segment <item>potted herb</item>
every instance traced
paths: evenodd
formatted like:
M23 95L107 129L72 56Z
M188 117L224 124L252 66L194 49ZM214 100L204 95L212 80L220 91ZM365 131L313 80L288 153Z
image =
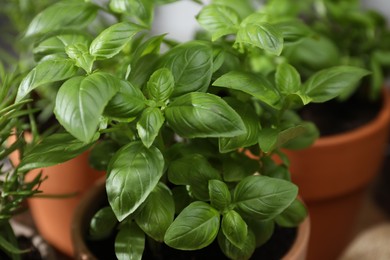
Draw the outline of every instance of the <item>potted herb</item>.
M390 119L389 94L385 85L385 80L388 75L390 58L389 41L390 34L384 18L375 11L363 9L358 1L305 1L299 6L283 0L268 2L267 11L285 17L298 17L312 29L313 34L294 46L286 46L283 55L290 63L294 65L304 78L309 77L318 70L337 65L354 65L370 70L371 74L362 81L357 81L345 89L344 93L334 100L320 104L312 104L298 110L303 119L314 122L319 129L320 137L309 149L287 152L291 162L292 179L300 188L301 193L308 205L312 218L312 238L308 256L317 259L333 259L340 253L350 240L350 236L364 195L368 186L379 173L383 163L389 132ZM330 230L338 230L337 234Z
M113 235L115 243L110 246L117 258L142 258L146 242L156 251L164 243L172 248L186 251L201 250L216 241L222 253L231 258L249 258L271 235L276 227L297 227L306 217L305 206L297 199L298 187L290 181L287 158L280 149L286 145L302 148L312 143L316 136L312 123L303 121L292 111L295 107L314 102L323 102L339 96L345 87L368 74L367 70L350 66L341 66L319 71L303 82L297 70L280 56L285 45L293 45L307 35L308 28L295 19L286 22L256 11L236 12L232 5L239 1L221 2L204 6L196 19L209 32L200 35L198 39L180 43L172 41L165 35L153 35L149 33L152 23L154 6L172 1L111 2L104 4L74 1L60 1L42 12L30 23L25 38L35 42L35 52L40 60L19 87L17 100L23 100L33 90L54 82L61 83L56 96L54 114L66 132L55 133L32 148L19 168L27 170L34 166L57 163L73 157L92 146L91 161L96 168L108 170L105 185L107 201L92 219L90 234L85 234L86 227L82 227L83 241L104 239ZM94 21L98 11L105 14L107 25L95 33ZM261 57L272 57L273 62L266 67ZM261 155L255 159L249 158L251 153ZM344 79L342 83L335 84L335 79ZM85 246L75 245L76 252ZM281 158L281 163L276 162L275 157Z

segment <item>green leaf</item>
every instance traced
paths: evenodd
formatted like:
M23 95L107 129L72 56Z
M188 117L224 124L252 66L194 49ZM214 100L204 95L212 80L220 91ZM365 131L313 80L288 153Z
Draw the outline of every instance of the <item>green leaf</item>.
M230 210L223 214L223 215L221 227L224 235L233 245L241 249L245 246L246 239L248 235L248 227L247 225L240 215L240 214L233 210Z
M75 33L73 34L69 34L59 35L52 37L49 38L41 42L34 48L33 53L34 51L34 56L40 59L44 56L52 54L63 53L66 47L70 45L81 44L89 45L89 40L86 35L80 34Z
M17 239L15 234L9 222L4 222L0 224L0 250L10 256L10 259L15 260L20 260L21 258L20 254L25 253L26 253L26 250L21 250L19 247Z
M239 102L230 102L230 100L227 100L229 105L231 105L240 116L244 123L246 130L247 130L245 134L240 135L233 137L225 137L219 138L219 151L223 153L236 150L240 148L247 147L256 144L258 141L258 137L260 129L259 119L255 112L254 108L251 105Z
M213 56L211 47L204 43L195 41L178 45L170 50L162 57L161 66L169 69L173 74L175 82L175 86L172 95L175 97L188 93L197 91L204 92L207 90L211 79L213 67Z
M89 237L94 240L100 240L109 237L113 232L118 222L115 216L115 215L110 207L104 207L99 210L93 217L90 224L89 231Z
M51 5L36 16L31 22L25 34L25 37L30 37L39 35L59 30L74 28L75 29L80 29L85 27L92 22L95 18L98 10L97 6L88 2L84 1L72 0L67 1L61 1L57 3Z
M295 199L291 205L286 209L278 216L275 219L276 223L280 226L285 227L297 227L307 216L308 212L305 206L302 202L297 199Z
M243 242L243 245L241 249L232 244L230 240L225 236L223 232L219 232L218 237L218 243L222 251L225 255L231 259L250 259L256 248L255 249L256 243L255 236L251 230L248 230L248 234Z
M208 185L210 201L212 206L221 211L227 209L231 202L231 195L228 187L223 181L217 180L209 180Z
M64 80L73 76L77 74L77 68L72 60L68 59L58 58L53 59L45 60L37 64L35 68L32 69L22 81L18 89L16 101L20 101L22 99L29 93L36 88L45 84L59 81Z
M213 82L213 86L223 87L231 89L238 90L242 91L252 96L266 104L273 107L278 108L281 97L277 90L273 86L266 78L258 74L254 74L246 72L231 71L223 75Z
M163 115L160 109L158 108L149 107L144 110L141 116L141 117L137 123L137 128L138 134L141 139L141 140L145 146L149 148L153 143L159 132L165 120Z
M89 161L89 165L93 168L101 171L105 171L107 169L109 162L117 150L120 148L119 145L111 140L102 140L97 143L97 144L93 146L92 150L90 152L88 160Z
M223 179L228 182L237 182L248 176L252 175L259 170L259 161L251 159L243 153L238 153L231 157L228 157L224 160L222 165L223 169Z
M193 195L195 197L201 200L209 200L209 188L208 190L210 180L221 180L221 176L217 170L213 168L206 158L201 155L197 154L188 154L183 157L172 162L168 170L168 175L169 181L177 185L190 185L190 191Z
M278 29L278 28L266 22L258 22L256 23L248 23L244 25L246 26L241 26L238 31L236 39L236 43L243 43L255 46L275 55L280 55L282 51L283 47L283 38L282 34Z
M128 15L128 16L137 20L137 21L142 23L148 26L151 24L153 18L154 6L154 1L150 0L144 1L146 0L110 0L110 2L109 6L112 11L117 13L124 14Z
M147 89L149 94L151 98L157 102L165 102L171 95L174 89L174 83L175 85L173 74L167 69L165 67L154 72L150 78L147 84Z
M115 240L115 254L118 260L126 260L130 259L135 260L141 260L142 256L145 246L145 235L141 229L133 222L131 222L121 226Z
M330 68L319 71L313 75L304 83L303 88L303 92L312 99L312 102L319 103L327 101L345 93L350 91L350 88L354 88L357 87L357 83L361 80L361 78L369 74L370 72L364 69L356 67L346 66L337 66Z
M282 34L284 41L284 45L290 44L294 44L304 39L311 34L311 31L308 25L307 25L298 18L297 19L293 18L294 19L290 19L284 20L273 25L282 33Z
M237 208L235 208L249 217L256 218L260 220L268 220L274 218L285 210L296 198L298 191L297 186L290 182L284 180L271 178L264 176L249 176L239 182L234 191L234 202Z
M100 117L103 113L105 107L109 101L119 89L119 80L107 73L102 72L98 72L85 77L79 76L67 80L61 87L58 92L55 105L55 114L58 120L67 131L80 140L89 143L95 134L100 122Z
M147 148L140 142L132 142L119 150L111 160L108 170L108 174L106 182L106 188L109 202L118 220L121 221L134 212L146 199L156 186L163 173L164 163L164 159L160 151L154 147Z
M155 240L161 242L164 240L164 236L166 231L173 221L175 212L175 206L172 194L170 189L164 184L160 182L150 194L144 203L143 203L141 211L137 214L135 219L140 228L149 236Z
M257 219L250 218L245 219L245 220L249 228L249 230L253 231L254 236L255 234L256 242L256 247L259 247L265 243L270 239L274 232L274 226L275 228L274 220L262 221L261 221Z
M217 236L220 223L220 213L208 204L204 202L197 201L192 203L181 212L168 229L165 235L164 241L167 245L176 249L185 250L195 250L203 248L211 244Z
M135 87L128 81L120 80L120 87L119 91L115 95L109 102L105 108L104 115L114 118L118 118L125 119L135 117L145 108L145 102L146 100L141 90Z
M244 134L246 130L243 122L239 115L224 101L218 96L206 93L197 92L193 93L189 93L176 99L166 108L165 113L166 119L172 129L183 137L193 138L196 137L231 137Z
M77 44L68 45L65 50L68 56L75 61L76 66L77 66L83 69L88 73L91 73L93 65L95 59L96 58L89 54L89 53L87 45L82 43L75 43Z
M65 162L77 156L87 150L91 147L92 143L87 144L76 139L71 135L67 133L57 133L43 139L43 141L34 145L31 149L27 150L19 166L19 171L25 171L37 168L41 168L50 166ZM95 138L99 137L96 134Z
M306 129L305 125L298 125L282 130L270 128L264 128L260 130L258 142L262 151L267 153L279 148L290 141L306 133Z
M301 122L300 124L306 129L305 134L298 136L284 144L283 147L288 149L297 150L307 148L313 144L317 139L320 135L319 131L315 124L311 122Z
M112 57L119 53L127 43L129 43L133 36L145 28L130 22L122 22L113 25L109 27L100 33L92 42L89 49L90 54L94 56L98 59L107 59Z
M281 94L287 95L296 93L300 90L301 84L301 80L300 75L296 69L294 67L287 63L281 63L277 68L275 76L276 85Z
M238 31L240 20L239 14L235 10L228 6L212 4L211 5L205 6L197 16L197 20L201 26L212 33L212 41L214 41L221 37L225 35L236 33Z

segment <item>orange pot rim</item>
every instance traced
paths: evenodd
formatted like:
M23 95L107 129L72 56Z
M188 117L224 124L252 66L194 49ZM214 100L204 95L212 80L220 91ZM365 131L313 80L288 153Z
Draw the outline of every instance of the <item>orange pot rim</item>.
M288 252L284 255L282 259L284 260L288 260L301 259L301 258L303 251L306 255L310 236L310 219L309 214L302 223L298 226L296 238L294 242Z
M379 112L373 120L364 125L350 131L342 133L329 136L321 137L316 140L313 145L317 147L331 146L335 144L349 143L349 142L363 138L363 137L371 135L384 126L389 123L390 119L390 90L386 87L384 87L382 97L383 101L382 106Z

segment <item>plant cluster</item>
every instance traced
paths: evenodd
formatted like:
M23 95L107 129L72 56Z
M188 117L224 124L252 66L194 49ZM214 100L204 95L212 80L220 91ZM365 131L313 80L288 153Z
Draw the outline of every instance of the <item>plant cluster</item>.
M94 167L107 171L106 186L109 205L97 212L91 223L89 239L101 239L116 233L115 252L118 259L141 259L147 238L151 244L163 242L174 249L195 250L209 246L216 238L223 253L232 259L246 259L272 235L275 224L286 227L295 227L306 217L306 208L297 198L298 187L290 181L287 158L280 149L284 147L301 148L311 144L318 134L313 124L301 120L292 110L312 102L323 102L337 97L369 73L365 69L349 66L336 66L320 70L303 79L298 71L283 54L285 48L295 46L314 32L296 17L286 18L258 11L245 2L248 8L234 8L245 1L215 1L209 5L205 5L197 17L198 22L206 30L197 39L182 43L170 41L167 35L150 35L155 6L172 2L160 0L126 1L112 0L107 3L67 0L51 5L33 19L24 36L26 40L34 43L34 54L38 64L23 78L15 100L19 103L37 89L52 88L56 90L54 114L62 129L37 143L26 152L19 169L25 171L66 161L91 148L91 162ZM256 159L250 158L248 152L257 155Z

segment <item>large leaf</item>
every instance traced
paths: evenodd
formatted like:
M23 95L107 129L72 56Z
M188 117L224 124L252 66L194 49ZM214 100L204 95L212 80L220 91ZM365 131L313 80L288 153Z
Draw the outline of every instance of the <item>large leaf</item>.
M73 76L77 73L77 68L72 60L68 59L60 58L53 59L49 59L38 63L36 67L30 71L26 77L22 81L18 89L16 101L19 101L25 97L29 93L36 88L45 84L54 82L64 80Z
M148 149L140 142L132 142L119 150L111 160L108 170L108 174L106 182L106 188L109 202L119 222L123 220L137 209L146 199L156 186L163 173L164 163L164 159L160 151L153 146Z
M213 55L211 47L203 42L190 42L179 45L167 52L162 58L162 62L161 66L169 69L173 74L175 82L175 87L172 96L179 96L191 92L198 91L205 92L209 86L212 74L213 66Z
M264 176L249 176L239 182L234 191L234 203L236 203L237 210L252 218L257 218L260 220L268 220L274 218L285 210L296 198L298 191L297 186L290 182L284 180L272 178Z
M364 69L356 67L346 66L336 66L331 68L319 71L310 77L304 84L303 88L303 92L312 99L312 102L321 103L329 100L341 95L346 92L350 92L350 88L357 87L357 83L361 80L361 78L369 74L370 72Z
M181 212L168 229L165 235L164 242L171 247L182 250L195 250L203 248L212 243L218 234L220 222L220 213L208 204L204 202L197 201L192 203Z
M92 144L87 144L76 139L71 135L67 133L58 133L43 139L43 141L35 145L30 149L26 153L23 158L18 168L22 171L46 167L62 163L71 159L77 156L85 151L90 148Z
M307 216L308 212L305 206L302 202L297 199L291 204L291 205L278 216L275 219L276 223L280 226L285 227L297 227Z
M28 37L34 36L63 29L67 29L71 28L80 29L86 26L93 21L96 16L98 10L97 6L85 1L70 0L68 1L61 1L50 6L37 15L32 21L27 29L25 36Z
M134 35L144 29L144 28L136 24L129 22L123 22L112 25L100 33L92 42L89 50L91 55L95 56L98 59L107 59L112 57L119 53L126 44L131 40Z
M171 127L180 135L184 137L194 138L195 137L231 137L246 133L245 125L240 117L227 103L218 96L206 93L196 92L194 93L189 93L180 97L175 100L166 108L165 113L166 119Z
M100 118L106 105L119 89L119 80L109 74L101 72L98 72L86 77L81 76L72 78L66 81L61 87L57 95L55 106L55 113L58 120L67 131L80 140L85 142L89 142L95 134L100 121Z
M160 109L155 107L149 107L144 110L138 122L136 127L140 138L144 145L149 148L153 143L159 132L165 120L163 115Z
M135 219L140 228L149 236L155 240L162 242L166 231L173 221L175 212L175 206L172 194L170 189L163 183L159 183L155 188L150 194L144 203L140 212L137 214Z
M145 235L141 229L133 221L121 226L115 240L115 254L118 260L126 260L130 259L135 260L141 260L142 256L145 246Z
M278 91L274 87L266 78L258 74L254 74L246 72L231 71L223 75L213 82L213 86L223 87L242 91L271 106L277 108L279 107L280 95Z

